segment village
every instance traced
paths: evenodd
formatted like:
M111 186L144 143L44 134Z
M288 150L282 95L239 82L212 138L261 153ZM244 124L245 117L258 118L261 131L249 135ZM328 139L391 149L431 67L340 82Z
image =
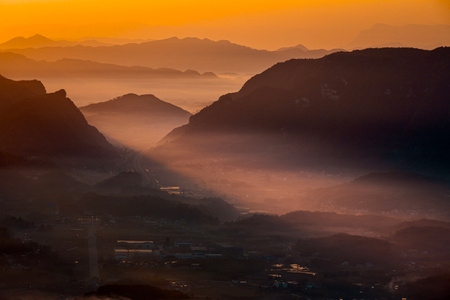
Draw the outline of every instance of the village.
M157 286L164 289L178 291L194 299L205 299L221 295L225 298L237 295L257 296L263 299L304 299L309 297L326 298L333 295L341 295L344 287L346 295L358 299L363 299L389 296L393 299L402 299L398 286L392 279L407 270L411 272L427 268L418 261L395 265L397 269L392 265L368 261L357 263L350 261L335 263L333 258L320 253L303 254L296 249L296 241L291 239L282 240L268 236L255 236L249 232L241 231L232 232L223 225L192 225L183 220L172 220L141 217L86 216L77 218L61 218L47 219L44 226L30 227L17 230L15 236L23 242L36 241L55 253L56 264L59 268L72 269L70 275L57 284L51 283L54 289L67 290L67 282L76 282L69 287L80 296L96 290L100 285L117 284L139 284ZM12 255L3 268L31 268L19 265ZM50 282L43 282L41 288L49 288Z

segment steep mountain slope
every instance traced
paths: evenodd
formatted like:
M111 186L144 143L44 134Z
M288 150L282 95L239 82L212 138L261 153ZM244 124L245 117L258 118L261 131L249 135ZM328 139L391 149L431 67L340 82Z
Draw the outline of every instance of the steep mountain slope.
M413 49L391 49L385 48L332 54L317 60L292 60L278 64L249 80L238 93L226 95L191 118L189 124L173 131L163 142L172 141L173 149L195 144L194 152L210 152L212 143L217 151L232 150L241 154L246 151L253 160L260 154L266 162L268 157L286 165L306 165L322 168L339 167L353 165L369 168L401 168L443 172L447 174L450 169L450 98L450 48L439 48L432 51ZM205 142L203 136L208 136L210 140Z
M35 49L31 48L10 50L36 60L56 60L66 58L89 60L105 63L111 63L130 66L140 65L155 68L166 67L180 69L193 69L203 72L231 72L250 73L259 72L277 62L292 58L320 57L333 51L310 52L299 48L288 51L270 51L254 49L226 41L212 41L208 39L188 38L181 39L175 38L160 40L141 43L102 47L87 47L83 46L61 47L46 47Z
M100 157L110 158L114 156L116 151L96 129L89 125L81 113L66 95L64 89L54 93L46 94L43 86L39 81L23 82L17 82L1 77L0 82L0 97L2 105L0 112L0 146L3 151L27 156L60 157L101 158Z
M187 123L191 114L181 108L159 99L153 95L145 95L127 94L105 102L97 103L82 107L80 109L90 123L97 127L111 140L132 148L147 148L152 146L174 128Z

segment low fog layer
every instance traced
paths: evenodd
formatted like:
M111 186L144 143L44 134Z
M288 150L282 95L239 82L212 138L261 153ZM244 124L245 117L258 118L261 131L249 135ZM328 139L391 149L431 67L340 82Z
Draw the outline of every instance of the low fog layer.
M140 94L154 94L193 113L198 111L225 93L238 90L248 77L234 73L217 75L210 72L200 73L194 70L190 70L162 68L158 69L136 66L128 67L117 64L104 64L96 62L70 59L64 59L53 62L31 60L24 56L8 52L0 53L0 74L9 78L17 80L32 80L37 78L44 83L48 91L55 91L64 87L72 100L79 107L107 100L132 92Z
M333 54L317 60L292 60L278 64L247 81L239 92L226 95L190 118L189 124L174 129L148 156L174 171L194 179L203 189L236 197L235 202L258 209L265 210L269 205L278 212L285 212L291 209L316 209L387 213L402 207L402 214L409 209L434 214L439 213L439 203L445 203L447 195L445 189L433 196L432 207L423 207L419 204L427 199L427 187L413 195L405 191L398 193L385 190L387 199L403 198L391 208L389 201L375 200L381 196L377 190L344 192L340 197L350 202L345 204L333 199L310 200L317 196L306 193L308 189L341 183L374 172L390 172L423 173L434 177L448 179L450 145L446 141L449 134L448 69L448 47L430 50L383 48ZM354 206L359 196L370 202Z
M418 216L445 219L449 217L448 197L450 193L448 182L438 177L430 177L410 172L392 172L390 166L382 166L367 160L357 160L345 159L344 155L337 156L332 153L328 159L324 159L324 154L328 153L326 144L315 144L310 141L301 145L284 144L272 136L226 135L206 135L202 137L192 137L188 146L182 148L170 147L171 143L163 141L159 148L146 152L149 157L163 164L166 169L183 176L175 178L168 174L163 177L168 185L178 184L188 191L195 191L206 195L222 197L239 207L249 212L284 213L295 210L329 211L360 214L368 213L406 217ZM146 166L151 169L151 163ZM293 156L293 149L297 150Z
M152 95L145 95L127 94L111 100L86 106L80 108L89 123L95 126L114 144L119 147L125 147L135 150L142 150L152 147L174 128L183 125L187 123L191 114L185 110L172 104L163 101Z

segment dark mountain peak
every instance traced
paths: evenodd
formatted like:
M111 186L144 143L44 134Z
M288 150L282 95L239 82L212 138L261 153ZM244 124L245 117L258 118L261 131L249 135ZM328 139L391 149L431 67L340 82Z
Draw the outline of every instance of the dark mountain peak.
M127 44L130 45L139 45L146 46L163 45L167 44L170 45L177 44L186 39L181 39L175 36L173 37L167 38L159 40L152 40L148 41L138 44ZM114 46L114 47L118 48L122 47L119 45Z
M220 40L216 42L219 42L217 43L226 44L232 44L232 42L228 40Z
M64 89L46 95L44 86L38 81L13 81L0 77L0 99L6 97L9 101L9 105L5 106L0 111L0 145L5 151L26 156L44 156L59 157L68 156L86 158L114 157L116 151L106 140L103 135L99 133L97 129L89 125L84 117L71 100L68 98Z
M201 75L203 76L213 78L218 78L218 77L215 73L211 72L205 72Z
M129 93L124 95L123 95L111 100L107 101L109 103L119 103L124 106L126 106L131 103L141 103L145 104L163 101L161 100L152 94L146 94L140 95L133 93Z
M206 38L202 39L197 37L186 37L179 40L184 41L189 41L202 42L200 41L207 42L213 42L210 39Z
M112 141L134 149L146 149L154 145L172 129L188 122L191 114L179 107L159 99L155 96L151 94L139 95L133 93L129 93L105 102L95 103L79 108L83 113L89 122L101 130Z
M305 45L299 44L298 45L290 47L283 47L278 49L277 51L285 51L295 49L300 50L305 52L310 50L304 46Z
M183 73L193 75L199 75L197 76L201 75L198 71L190 69L188 69Z
M448 96L450 92L450 48L442 47L431 51L409 48L383 48L334 53L319 59L294 59L275 65L247 81L239 92L224 96L192 117L189 124L180 130L175 130L167 140L171 140L176 133L185 143L192 137L207 133L216 136L221 134L271 135L272 141L288 153L289 161L306 161L308 157L315 157L315 161L335 165L384 166L392 171L396 168L428 174L435 171L448 173L450 162L450 144L448 140L450 124L450 104ZM308 149L307 153L299 154L299 149ZM258 148L254 142L246 148ZM240 147L244 148L245 139L241 139Z
M61 89L53 93L56 97L66 98L67 94L65 90L63 89Z
M299 44L294 47L297 48L301 49L305 51L308 51L309 49L303 45L301 44Z
M416 77L422 74L419 70L429 68L443 69L448 68L448 57L450 54L450 47L441 47L431 51L423 50L412 48L374 48L349 52L338 52L330 54L322 58L313 60L301 59L292 59L282 63L277 64L247 81L239 92L237 96L244 96L256 89L264 86L281 88L287 90L300 90L299 84L303 83L314 78L320 79L323 82L316 82L320 85L335 83L334 84L342 83L342 88L350 88L349 81L345 85L346 77L364 73L368 76L377 77L384 81L382 86L397 86L401 84L403 79L399 76L394 79L398 82L389 84L387 77L383 79L383 74L389 74L393 77L393 72L401 73L410 70L415 73L405 74L409 77ZM440 67L436 65L428 66L426 65L440 59L444 62ZM303 92L312 87L302 86ZM355 80L360 81L361 78L355 77Z
M8 79L0 75L0 115L2 111L15 102L22 99L32 97L45 95L46 91L44 85L40 81L36 80L32 80L16 81Z
M4 41L4 44L22 41L26 40L26 38L22 36L18 36L6 41L5 43Z
M44 36L39 34L36 34L28 38L29 41L36 42L50 42L54 41Z
M52 40L39 34L36 34L32 36L27 38L23 37L16 37L5 42L1 44L0 43L0 48L5 49L21 48L34 47L39 47L49 45L56 42Z
M133 93L127 93L129 94L125 94L115 99L119 100L123 100L127 98L131 98L140 97L137 94Z
M165 39L147 42L146 44L152 45L153 44L170 44L168 45L175 44L181 46L205 46L209 45L222 44L222 43L211 40L207 38L203 38L203 39L196 37L186 37L182 38L174 37L173 37Z
M34 91L38 94L45 94L45 88L43 84L40 81L36 80L27 80L15 81L7 78L1 75L0 76L0 85L2 89L10 88L12 89L19 90L19 86L22 89L29 87L29 89ZM2 90L3 93L6 90ZM12 93L9 90L8 93Z
M139 95L132 93L126 95L130 95L130 96L142 99L149 100L151 99L163 101L155 96L156 95L150 94L145 94Z
M129 93L107 101L88 105L80 108L84 113L104 113L137 114L148 114L150 113L155 115L160 114L169 114L175 116L181 116L186 117L190 116L190 113L174 105L164 101L151 94L139 95L133 93Z
M181 40L181 39L175 36L174 37L166 38L168 39L164 39L162 40L171 41L177 41ZM148 42L152 42L154 41L150 41Z

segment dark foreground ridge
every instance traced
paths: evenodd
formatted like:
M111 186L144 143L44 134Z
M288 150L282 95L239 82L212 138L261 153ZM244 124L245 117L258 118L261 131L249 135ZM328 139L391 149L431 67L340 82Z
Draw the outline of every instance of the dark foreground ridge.
M196 151L210 150L207 142L201 144L201 137L206 135L213 136L215 148L236 150L251 149L250 154L265 148L264 158L296 165L332 165L336 164L377 167L387 165L391 169L448 172L450 165L450 145L448 138L450 131L450 102L448 96L450 92L450 48L438 48L432 51L404 48L383 48L331 54L320 59L297 59L277 64L246 82L239 92L224 96L192 117L188 125L176 129L164 139L175 147L197 144ZM229 139L233 135L245 135L240 139ZM218 139L219 135L228 135L227 139ZM284 153L280 159L279 153Z
M96 128L89 125L79 110L67 96L63 89L53 93L46 93L45 89L40 81L13 81L0 76L0 147L6 152L27 157L68 157L91 158L112 158L116 155L116 151Z

